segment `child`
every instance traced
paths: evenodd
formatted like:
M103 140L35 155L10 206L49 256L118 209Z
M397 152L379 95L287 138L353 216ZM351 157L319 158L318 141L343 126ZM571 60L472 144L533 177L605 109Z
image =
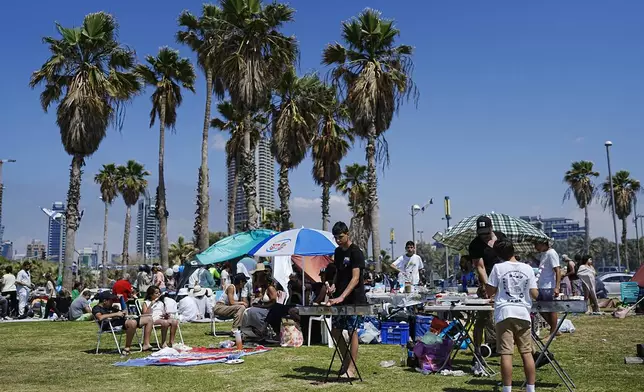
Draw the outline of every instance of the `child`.
M535 392L536 371L532 351L530 311L532 304L532 299L536 299L538 295L537 283L534 272L530 266L517 262L514 256L514 248L512 242L507 238L494 243L494 250L503 262L494 265L487 283L486 290L489 297L494 297L495 305L494 316L496 325L497 345L497 351L501 356L501 369L503 385L503 392L512 392L512 357L515 343L522 357L527 384L526 392Z

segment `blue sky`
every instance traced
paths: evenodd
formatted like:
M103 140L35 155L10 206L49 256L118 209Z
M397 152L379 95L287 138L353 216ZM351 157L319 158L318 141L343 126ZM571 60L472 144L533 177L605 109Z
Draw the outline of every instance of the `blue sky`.
M294 22L285 31L298 37L301 49L300 72L319 70L323 76L326 72L319 64L323 46L340 39L340 24L368 6L381 10L386 17L395 19L401 31L399 42L415 46L415 80L421 96L417 106L404 105L387 134L392 164L379 174L382 244L385 248L391 227L396 230L397 254L411 234L409 206L433 198L440 201L416 219L416 230L423 230L425 240L444 226L441 199L450 195L454 220L491 210L519 215L583 217L573 203L561 204L565 187L560 180L573 160L593 160L604 178L607 172L603 142L613 140L613 170L628 169L636 179L644 177L641 156L644 121L644 44L644 3L635 1L429 1L315 1L297 0L289 2L297 11ZM188 49L175 43L176 18L184 7L198 14L201 1L143 1L131 2L68 1L62 2L3 2L0 8L3 92L0 96L0 158L16 158L18 163L5 166L4 238L12 241L20 254L32 238L46 240L47 219L38 208L66 198L70 158L62 148L53 110L46 115L39 106L39 91L28 88L29 76L49 55L40 37L55 34L55 20L68 27L80 24L85 14L101 10L114 14L120 23L120 41L136 49L139 60L166 44L179 49L183 55L193 57ZM153 173L150 182L153 188L157 183L158 129L148 129L149 91L131 103L122 133L111 129L98 152L88 159L83 180L81 206L86 212L76 240L78 249L102 240L102 206L93 177L103 163L139 160ZM186 94L183 106L179 109L176 133L166 137L166 181L168 189L169 235L172 241L181 233L191 238L204 100L204 79L200 74L196 94ZM293 215L296 225L320 226L319 189L310 178L310 158L291 174ZM212 131L210 152L211 186L211 230L225 230L225 187L224 136ZM110 211L109 252L119 252L123 237L124 206L120 199ZM591 210L592 235L612 236L611 218L595 205ZM345 200L335 195L332 201L332 219L349 219ZM364 161L364 144L358 142L343 164Z

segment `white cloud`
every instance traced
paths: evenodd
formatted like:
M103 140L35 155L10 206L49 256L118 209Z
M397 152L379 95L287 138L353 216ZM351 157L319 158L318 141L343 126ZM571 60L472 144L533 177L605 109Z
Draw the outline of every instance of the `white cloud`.
M212 148L218 151L225 151L225 148L227 140L222 134L223 133L216 133L213 137L211 142L210 144L211 148Z
M293 217L292 219L296 227L302 226L316 228L320 227L321 223L321 198L293 197L290 202ZM347 198L341 195L333 194L330 197L330 218L331 224L338 220L348 221L351 217L351 213L348 207L348 202Z

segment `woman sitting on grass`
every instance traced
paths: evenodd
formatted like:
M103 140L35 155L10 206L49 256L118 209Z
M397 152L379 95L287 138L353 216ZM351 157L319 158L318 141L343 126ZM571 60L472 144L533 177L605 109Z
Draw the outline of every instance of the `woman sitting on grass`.
M161 327L162 336L161 343L163 348L168 347L166 340L168 328L170 328L169 346L171 347L174 343L176 333L178 326L178 320L170 317L172 316L166 311L166 306L164 302L164 298L161 294L160 289L156 286L152 285L147 290L144 304L143 305L143 316L151 316L153 324Z

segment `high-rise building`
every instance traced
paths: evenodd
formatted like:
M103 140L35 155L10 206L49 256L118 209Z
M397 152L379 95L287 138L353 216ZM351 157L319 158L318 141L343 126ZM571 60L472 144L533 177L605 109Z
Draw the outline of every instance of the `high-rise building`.
M52 211L55 213L61 213L58 219L49 218L48 229L48 239L47 243L48 255L48 260L59 262L58 261L64 260L66 240L65 208L64 202L55 202L52 206Z
M270 148L271 143L270 139L261 138L254 152L254 156L256 175L257 204L261 219L262 211L266 212L275 210L275 161ZM243 187L243 180L240 176L236 192L235 215L235 225L237 230L243 229L248 219L248 216ZM237 169L234 162L228 168L227 192L229 201L233 188L233 178Z
M572 219L560 217L550 218L543 218L540 216L522 216L519 218L528 222L538 228L544 231L546 235L556 240L565 240L572 237L585 236L585 227L580 227L580 223Z
M8 260L13 260L14 255L13 244L11 241L5 241L1 243L0 250L0 256L1 256Z
M94 268L98 268L98 255L97 250L90 247L86 247L79 251L79 264L83 267Z
M145 196L139 199L137 217L137 233L136 248L137 254L147 259L157 259L160 257L159 240L160 233L159 222L156 217L155 198L151 198L146 189Z
M27 244L26 251L26 257L36 259L45 259L46 253L46 248L42 241L34 239L31 243Z

